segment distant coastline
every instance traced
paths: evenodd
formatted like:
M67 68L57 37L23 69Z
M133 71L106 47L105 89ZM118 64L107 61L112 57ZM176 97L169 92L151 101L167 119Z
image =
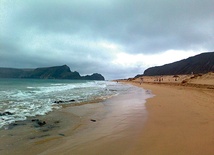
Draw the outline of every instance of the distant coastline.
M73 71L73 73L67 65L62 65L64 66L45 67L44 68L28 69L24 69L10 68L6 68L0 67L0 78L23 78L42 79L63 79L80 80L105 80L105 79L102 75L98 73L94 73L91 75L81 76L77 71Z

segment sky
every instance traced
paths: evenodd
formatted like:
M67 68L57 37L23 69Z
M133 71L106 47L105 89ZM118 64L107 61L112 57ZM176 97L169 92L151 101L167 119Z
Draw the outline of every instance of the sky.
M111 0L44 0L0 0L0 67L31 68L54 66L67 64L72 71L77 71L82 75L96 73L100 73L107 79L115 79L133 77L138 74L141 74L149 67L166 64L186 58L201 53L214 51L214 15L214 0Z

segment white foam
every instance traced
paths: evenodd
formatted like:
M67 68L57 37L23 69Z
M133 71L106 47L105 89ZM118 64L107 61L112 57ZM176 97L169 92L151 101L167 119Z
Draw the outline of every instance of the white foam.
M19 120L23 120L30 116L44 115L53 110L61 108L60 104L54 104L54 101L60 100L65 101L73 100L73 99L77 102L81 102L93 100L99 98L106 99L114 95L116 95L121 88L117 84L113 82L97 81L88 81L90 82L79 83L81 82L75 83L49 83L41 83L32 85L25 86L25 90L21 84L20 87L16 86L16 88L5 91L0 91L0 106L1 112L10 112L14 114L12 115L0 116L0 128L5 125L7 125L15 121ZM109 91L111 88L117 91Z
M31 86L27 87L29 89L34 89L36 87L29 87Z

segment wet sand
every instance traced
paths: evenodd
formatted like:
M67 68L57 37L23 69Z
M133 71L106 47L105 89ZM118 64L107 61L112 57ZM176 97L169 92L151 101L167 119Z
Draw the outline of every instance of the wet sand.
M97 121L93 123L89 126L83 130L78 132L76 135L67 138L62 144L55 148L52 148L42 153L43 154L68 154L85 155L83 154L91 155L100 154L104 155L115 154L123 154L127 152L131 145L134 146L138 137L144 126L147 117L147 113L145 109L145 98L142 94L142 90L138 89L128 94L120 95L116 97L112 98L108 100L103 103L107 110L106 114L104 118L100 120L99 118L94 117Z
M80 130L84 129L91 121L89 120L96 116L102 118L105 113L103 104L99 103L94 104L90 103L91 104L86 104L78 106L67 105L63 108L59 110L54 111L45 116L40 116L29 118L25 121L15 122L19 125L11 125L8 130L0 129L0 154L39 154L50 148L54 147L54 148L60 144L64 141L66 137L70 137L71 136ZM42 126L37 126L39 125L31 120L38 119L47 123Z
M40 120L43 120L48 123L42 127L35 128L31 120L32 118L24 122L25 125L19 125L10 130L0 130L1 137L0 146L0 154L90 154L123 154L127 151L125 148L129 149L129 146L135 144L139 134L142 130L147 117L147 113L145 109L145 99L144 95L152 95L148 92L146 92L139 88L136 88L127 94L119 95L103 102L78 106L66 107L58 111L53 112L46 116L36 117Z

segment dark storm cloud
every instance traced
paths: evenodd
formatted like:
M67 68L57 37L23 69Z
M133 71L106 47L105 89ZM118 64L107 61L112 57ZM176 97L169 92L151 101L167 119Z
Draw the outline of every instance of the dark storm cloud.
M60 1L54 0L34 0L30 1L24 0L0 0L0 19L1 23L0 32L0 66L31 67L67 64L72 68L86 74L92 72L102 72L108 76L112 73L114 74L120 71L130 76L129 70L133 73L142 70L137 66L124 68L111 63L117 56L118 52L125 52L129 54L152 54L164 52L171 49L178 50L213 51L214 45L212 40L214 39L214 28L213 12L214 1L208 0L176 0L172 1L166 0L119 0L115 1L111 0L71 0ZM115 46L120 48L113 48L110 46Z

